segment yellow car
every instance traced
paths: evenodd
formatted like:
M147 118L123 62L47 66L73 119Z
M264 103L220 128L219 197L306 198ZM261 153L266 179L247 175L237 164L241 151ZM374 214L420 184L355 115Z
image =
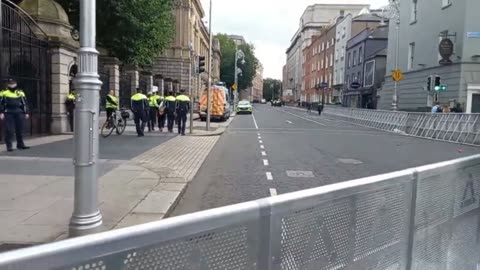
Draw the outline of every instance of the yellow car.
M237 110L237 114L245 113L250 114L252 114L253 110L253 107L249 101L243 100L238 103Z

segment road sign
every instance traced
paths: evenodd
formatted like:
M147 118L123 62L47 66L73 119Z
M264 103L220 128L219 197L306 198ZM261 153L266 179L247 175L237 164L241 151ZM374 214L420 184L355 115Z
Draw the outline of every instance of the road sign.
M358 82L352 82L350 86L351 88L356 89L360 88L361 86L362 85Z
M232 90L235 91L236 91L238 87L237 88L237 84L233 84L232 86Z
M392 77L394 81L398 82L402 80L403 78L403 74L401 70L398 69L392 72Z
M480 38L480 32L467 32L467 38Z
M328 83L327 82L323 82L321 83L320 84L320 88L324 89L328 88Z

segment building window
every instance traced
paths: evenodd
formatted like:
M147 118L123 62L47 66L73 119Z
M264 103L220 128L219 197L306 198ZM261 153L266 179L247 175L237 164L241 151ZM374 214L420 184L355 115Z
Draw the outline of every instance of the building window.
M348 53L347 67L351 67L351 52Z
M348 74L346 77L345 85L346 83L347 87L348 89L349 87L350 81L349 76Z
M322 41L321 47L321 51L324 51L325 45L324 41L323 43Z
M365 62L364 71L364 77L363 82L365 87L370 87L374 85L375 75L375 62L376 61L373 60Z
M412 0L411 7L411 23L415 23L417 20L417 1L419 0Z
M447 7L451 5L452 4L452 0L442 0L442 7Z
M331 52L330 57L330 66L333 66L333 55Z
M361 76L361 72L359 71L357 75L357 82L361 83L362 81Z
M363 62L363 49L361 46L359 49L359 64L362 64Z
M329 49L329 41L327 41L326 45L326 49Z
M357 53L356 49L353 53L353 65L354 67L357 63Z
M325 60L321 59L321 67L323 70L324 66L324 61Z
M415 55L415 43L413 42L409 44L408 63L408 70L414 69L413 68L414 61Z

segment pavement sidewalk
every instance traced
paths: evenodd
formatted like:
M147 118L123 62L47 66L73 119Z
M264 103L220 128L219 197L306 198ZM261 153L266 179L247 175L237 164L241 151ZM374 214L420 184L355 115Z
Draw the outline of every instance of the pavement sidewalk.
M104 230L116 229L158 220L164 218L175 205L220 137L215 132L228 126L231 121L224 123L212 123L215 128L214 132L195 130L194 134L203 136L174 136L170 134L150 133L142 139L153 141L159 140L160 144L132 158L117 159L109 147L104 146L103 158L101 153L99 162L101 166L99 205L104 220ZM45 153L49 149L55 152L55 148L71 144L71 134L30 139L27 143L34 147L30 150L40 151L41 155L35 156L35 152L31 156L26 152L15 151L26 156L13 156L8 153L0 151L0 162L4 163L4 167L0 166L0 240L0 252L13 246L32 245L59 240L67 237L69 220L73 210L73 177L71 161L71 152L64 155ZM114 136L100 142L106 144L111 140L129 140L119 142L122 146L126 142L136 143L133 132L129 127L123 136ZM56 173L56 166L68 167L69 173ZM160 136L170 136L162 141ZM204 124L200 122L194 126L199 127ZM26 168L22 169L23 164L29 164ZM47 172L42 175L35 172ZM16 170L10 169L14 165Z

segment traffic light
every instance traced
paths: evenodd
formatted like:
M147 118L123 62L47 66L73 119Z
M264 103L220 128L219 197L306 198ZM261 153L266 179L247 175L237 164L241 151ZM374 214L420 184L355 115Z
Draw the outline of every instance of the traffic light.
M205 71L206 57L204 56L199 56L198 59L198 71L199 75L200 73L204 73Z
M435 76L434 86L434 90L437 91L441 91L441 78L439 76Z
M432 76L428 76L427 79L427 85L426 89L429 93L432 89Z

